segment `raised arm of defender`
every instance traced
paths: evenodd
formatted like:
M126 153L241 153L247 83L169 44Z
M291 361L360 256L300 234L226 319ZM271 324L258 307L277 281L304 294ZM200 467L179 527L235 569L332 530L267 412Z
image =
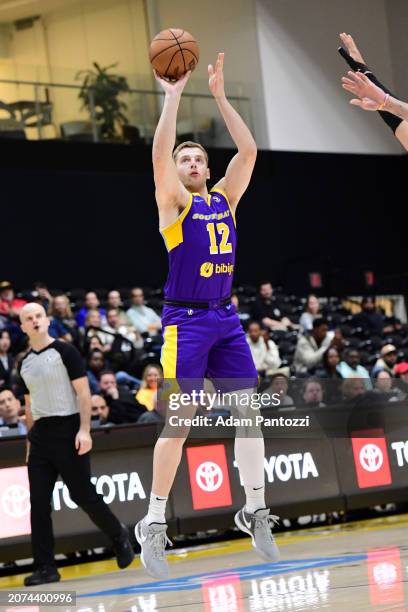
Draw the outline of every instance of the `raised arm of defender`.
M343 88L359 97L353 99L350 103L365 110L374 111L379 111L382 118L392 130L404 148L408 150L408 105L395 97L377 78L367 66L353 38L349 34L343 33L339 35L346 52L340 48L341 53L354 72L349 72L347 77L342 77L342 84Z
M231 206L234 211L243 194L248 187L255 163L257 154L257 147L254 139L250 131L241 117L228 101L225 94L224 85L223 65L224 61L224 53L219 53L215 66L209 65L208 68L210 90L213 95L230 134L237 147L238 151L229 164L225 176L219 181L215 187L222 189L226 192Z
M156 194L156 199L159 210L160 226L164 227L174 222L179 213L179 209L186 207L190 194L181 182L178 177L172 154L176 138L176 130L177 114L182 93L191 73L187 72L183 77L174 83L165 80L155 73L155 77L165 92L165 97L162 112L154 136L152 151L152 156Z

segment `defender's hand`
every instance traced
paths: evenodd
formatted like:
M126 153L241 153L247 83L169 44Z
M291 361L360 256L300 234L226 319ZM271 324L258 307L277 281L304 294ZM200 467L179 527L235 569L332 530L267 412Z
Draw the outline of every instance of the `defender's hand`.
M381 110L380 108L385 102L387 95L384 91L371 82L365 74L348 71L348 77L342 77L342 87L346 90L358 96L358 100L357 98L351 100L350 104L361 107L365 110L374 111Z
M224 61L224 53L219 53L214 68L212 64L208 65L209 84L209 88L212 94L216 98L221 98L225 96L224 83L223 67Z
M349 54L355 61L365 64L366 63L363 58L352 36L346 33L342 33L338 36L340 36L341 41Z
M92 439L89 432L84 430L80 429L77 434L75 440L75 447L78 451L78 455L82 455L90 451L92 447Z
M160 85L166 94L167 95L181 95L189 79L191 74L191 70L185 73L181 78L176 81L170 81L159 75L155 69L153 72L156 80Z

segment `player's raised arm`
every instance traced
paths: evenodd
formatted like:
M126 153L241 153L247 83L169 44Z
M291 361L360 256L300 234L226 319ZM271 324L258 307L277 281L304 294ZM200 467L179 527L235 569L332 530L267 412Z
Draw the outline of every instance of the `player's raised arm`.
M382 101L384 100L385 94L389 94L389 99L399 102L388 88L382 84L368 67L359 50L352 36L346 33L341 33L340 38L343 46L338 49L339 52L353 71L365 75L376 87L383 91ZM383 120L393 132L404 148L408 150L408 123L402 115L394 110L399 110L396 105L393 110L380 104L370 104L369 100L365 101L353 101L352 104L360 106L366 110L371 110L378 111ZM349 91L353 91L347 87L349 79L343 79L343 87Z
M172 154L176 138L176 128L177 114L182 92L190 75L189 71L176 82L170 82L162 78L155 72L155 77L165 92L165 97L162 112L155 133L153 142L152 155L157 204L159 209L161 225L166 225L175 219L166 218L166 213L186 205L190 194L178 178Z
M238 151L229 164L225 176L216 186L224 190L227 194L232 208L235 209L240 199L247 188L252 174L256 159L257 151L256 143L249 129L241 117L228 101L225 94L224 85L223 65L224 61L224 53L219 53L215 66L209 65L208 68L210 90L213 95L230 134L237 147Z

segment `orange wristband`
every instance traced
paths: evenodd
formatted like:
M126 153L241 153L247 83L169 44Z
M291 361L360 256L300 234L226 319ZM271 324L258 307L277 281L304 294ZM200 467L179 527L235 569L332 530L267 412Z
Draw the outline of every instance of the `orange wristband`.
M377 110L379 111L383 110L389 99L390 95L389 93L386 93L383 101L379 106Z

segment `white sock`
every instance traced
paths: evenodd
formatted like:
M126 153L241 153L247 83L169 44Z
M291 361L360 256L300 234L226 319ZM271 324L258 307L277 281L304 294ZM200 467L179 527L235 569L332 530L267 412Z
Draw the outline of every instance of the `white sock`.
M245 511L252 514L258 510L265 507L265 487L261 485L259 488L249 487L245 486L246 500Z
M250 513L254 513L258 509L265 508L265 486L264 453L265 453L263 437L246 438L244 437L235 437L235 458L238 466L241 479L244 485L246 496L246 501L245 510Z
M168 498L157 495L151 491L148 512L145 518L146 524L157 523L166 523L165 514L166 504Z

